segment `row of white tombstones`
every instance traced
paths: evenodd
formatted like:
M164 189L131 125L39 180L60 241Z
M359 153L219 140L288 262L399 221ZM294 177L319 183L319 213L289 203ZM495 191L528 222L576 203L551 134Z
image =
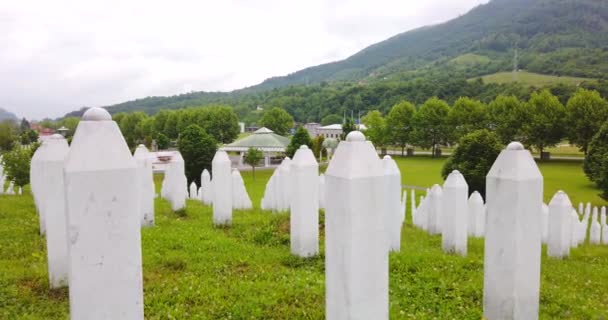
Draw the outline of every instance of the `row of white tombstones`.
M63 261L69 268L70 315L74 319L143 319L143 294L140 229L142 217L131 213L141 211L141 183L138 166L130 152L118 127L107 112L100 108L91 108L83 115L66 156L56 162L57 166L41 169L46 179L54 181L56 188L45 187L39 208L43 208L46 219L47 247L52 235L63 237L69 253ZM340 143L325 173L325 244L326 318L331 319L388 319L388 248L392 239L387 224L393 230L399 229L403 219L403 204L399 196L387 197L387 175L373 145L360 132L354 131ZM520 143L511 143L497 158L486 178L487 197L484 256L484 317L488 319L538 319L541 240L543 179L530 153ZM291 185L288 193L291 212L292 250L298 239L312 239L311 232L318 229L318 210L311 210L319 206L318 166L309 159L313 152L302 147L291 164ZM215 224L230 223L232 212L232 197L230 161L225 153L219 151L212 164L213 216ZM453 197L453 208L465 208L466 197L446 186L442 196ZM174 181L166 177L167 194L180 189L185 193L183 179L178 188L172 188ZM456 214L442 214L442 219L453 219ZM400 193L401 188L391 187L390 192Z

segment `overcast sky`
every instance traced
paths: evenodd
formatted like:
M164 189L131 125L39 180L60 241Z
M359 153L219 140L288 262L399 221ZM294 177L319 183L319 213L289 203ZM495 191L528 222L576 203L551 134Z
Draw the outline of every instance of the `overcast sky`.
M112 0L96 1L0 0L0 107L29 118L57 117L83 106L103 106L154 95L171 95L192 91L226 91L256 84L272 76L285 75L303 68L346 58L369 45L413 28L445 21L463 14L487 0L316 0L295 1L275 0L228 0L154 1Z

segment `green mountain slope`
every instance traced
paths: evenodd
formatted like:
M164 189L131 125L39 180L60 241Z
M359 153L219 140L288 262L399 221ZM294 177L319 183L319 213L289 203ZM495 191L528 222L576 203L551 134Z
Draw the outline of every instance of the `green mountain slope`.
M512 69L514 56L517 48L519 68L539 73L601 78L608 72L608 1L588 0L493 0L487 4L478 6L466 14L448 22L403 33L371 46L344 60L305 69L283 77L270 78L254 88L262 89L326 81L350 81L411 78L423 75L430 69L442 69L447 68L461 72L463 76L470 77ZM471 54L481 59L470 60ZM469 63L459 63L459 59ZM464 55L464 59L457 58Z
M16 115L2 108L0 108L0 122L8 120L16 122L18 119Z

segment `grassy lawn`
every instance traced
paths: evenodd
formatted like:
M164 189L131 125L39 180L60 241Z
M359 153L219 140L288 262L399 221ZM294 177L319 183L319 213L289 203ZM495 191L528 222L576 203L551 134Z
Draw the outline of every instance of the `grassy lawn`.
M577 77L547 75L523 71L519 71L515 79L512 72L501 72L483 76L481 77L485 83L497 83L499 84L515 82L519 82L525 85L539 87L560 83L576 85L584 81L589 81L594 79Z
M211 208L189 199L185 215L172 214L166 200L156 199L156 226L142 230L145 314L147 319L324 319L324 269L323 256L312 259L298 259L289 255L289 215L278 215L256 209L248 211L235 211L232 228L213 228ZM428 235L414 228L409 221L402 231L402 252L390 254L390 319L481 319L482 310L483 256L483 239L470 239L468 258L442 254L440 237ZM68 319L67 289L49 291L46 269L45 240L38 235L38 222L31 197L27 188L24 196L0 196L0 319ZM543 253L540 314L542 319L596 319L608 317L608 246L586 245L573 250L570 259L562 260L547 259ZM552 162L540 165L546 180L546 198L561 186L576 200L593 201L595 192L580 171L580 163ZM442 182L439 171L444 159L417 158L397 159L401 168L404 184L424 186ZM253 182L250 171L242 173L255 207L259 205L265 184L272 172L259 170ZM323 239L323 215L321 215L321 235ZM156 176L157 185L162 177Z

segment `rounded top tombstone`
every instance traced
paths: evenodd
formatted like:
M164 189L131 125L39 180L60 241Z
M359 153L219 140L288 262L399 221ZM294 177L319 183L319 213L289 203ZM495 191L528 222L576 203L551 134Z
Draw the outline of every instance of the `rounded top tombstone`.
M299 149L304 149L302 150L309 149L307 145L301 145Z
M353 131L349 133L346 138L346 141L352 142L357 141L366 141L366 139L363 133L359 131Z
M98 107L92 107L85 112L82 117L83 122L84 121L110 121L113 119L112 118L108 111L102 108Z
M524 150L524 146L519 142L515 142L517 141L509 143L509 144L506 149L509 150Z

